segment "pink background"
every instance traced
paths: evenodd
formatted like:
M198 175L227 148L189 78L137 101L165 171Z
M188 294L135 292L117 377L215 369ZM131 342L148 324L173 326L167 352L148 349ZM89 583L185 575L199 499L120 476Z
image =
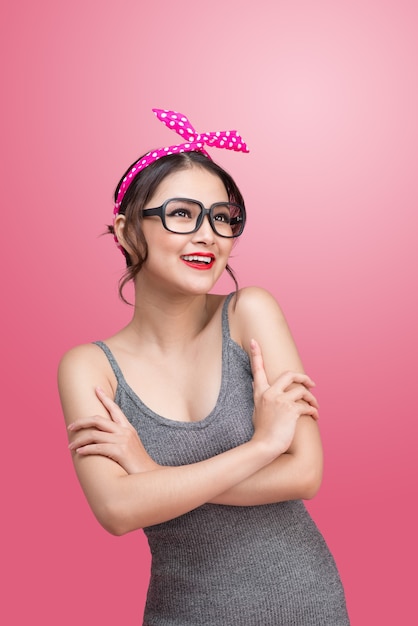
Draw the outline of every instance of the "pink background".
M416 590L417 535L415 509L417 486L417 269L418 12L416 3L404 0L304 1L180 0L176 2L98 1L25 0L11 3L0 27L6 65L2 82L3 218L1 252L3 256L2 392L1 496L1 623L11 625L140 624L150 560L142 532L119 538L108 535L92 517L73 473L55 382L58 359L70 346L108 336L127 321L131 311L117 300L117 281L124 264L110 238L99 236L111 216L113 187L128 164L147 149L173 143L173 135L153 118L151 107L171 108L186 113L199 131L238 128L251 149L250 155L211 152L241 184L249 211L248 229L234 252L233 263L241 286L259 284L271 290L284 308L308 371L317 382L326 462L323 488L309 507L335 555L345 586L353 626L417 625ZM219 290L232 290L231 282L225 279Z

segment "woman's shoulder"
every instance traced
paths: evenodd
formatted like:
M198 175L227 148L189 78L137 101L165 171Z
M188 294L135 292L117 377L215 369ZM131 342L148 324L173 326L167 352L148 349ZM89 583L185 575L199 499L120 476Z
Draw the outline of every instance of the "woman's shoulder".
M249 352L249 344L250 340L266 334L286 325L285 317L280 306L274 296L264 288L252 286L243 288L238 291L229 308L229 314L231 334L237 342Z
M105 382L113 381L112 370L108 360L102 349L96 343L86 343L74 347L68 350L61 358L58 368L58 380L62 382L71 380L82 381L86 382L90 380L98 381L95 384L105 384Z
M240 289L237 293L234 308L238 316L249 320L254 319L259 320L261 316L268 316L270 315L283 316L280 306L274 296L267 290L263 288L255 286L251 286Z
M60 363L60 367L69 365L82 366L85 364L90 364L95 361L98 360L102 351L99 346L92 342L92 343L81 344L73 347L63 354Z

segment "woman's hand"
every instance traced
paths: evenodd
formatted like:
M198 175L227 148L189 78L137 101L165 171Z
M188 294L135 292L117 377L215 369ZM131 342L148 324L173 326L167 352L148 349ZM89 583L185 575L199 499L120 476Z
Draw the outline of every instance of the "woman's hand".
M283 373L272 385L268 382L259 345L255 340L251 340L251 362L253 377L253 390L255 407L253 420L254 426L254 432L253 439L261 440L273 447L276 456L286 452L291 444L295 433L297 421L301 415L309 415L314 419L318 419L318 404L310 389L315 383L305 374L290 371Z
M110 419L97 415L78 419L68 426L68 431L75 434L68 448L81 456L96 455L105 456L115 461L129 474L133 474L156 469L161 467L149 457L136 431L113 400L108 397L101 388L96 388L96 394L109 414Z

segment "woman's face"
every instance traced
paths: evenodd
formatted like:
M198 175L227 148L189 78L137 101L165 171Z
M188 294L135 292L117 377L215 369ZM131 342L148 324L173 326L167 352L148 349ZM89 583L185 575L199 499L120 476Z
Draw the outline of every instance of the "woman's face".
M137 281L144 287L146 283L156 289L158 285L167 291L172 289L186 293L200 294L209 292L221 275L227 264L234 240L217 235L213 230L206 215L197 232L186 234L171 233L164 228L160 216L144 217L142 224L144 235L148 245L148 257L137 277ZM163 180L143 209L160 207L169 198L186 198L200 201L207 208L217 202L228 202L229 198L223 183L218 176L198 166L194 166L169 175Z

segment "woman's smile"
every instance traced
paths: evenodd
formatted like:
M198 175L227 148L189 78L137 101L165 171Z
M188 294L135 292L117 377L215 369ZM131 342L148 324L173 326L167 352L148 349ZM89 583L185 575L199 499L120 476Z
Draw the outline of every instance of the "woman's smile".
M193 254L183 255L181 258L186 265L195 269L202 270L207 270L212 268L216 260L215 255L211 253L206 253L198 252Z

